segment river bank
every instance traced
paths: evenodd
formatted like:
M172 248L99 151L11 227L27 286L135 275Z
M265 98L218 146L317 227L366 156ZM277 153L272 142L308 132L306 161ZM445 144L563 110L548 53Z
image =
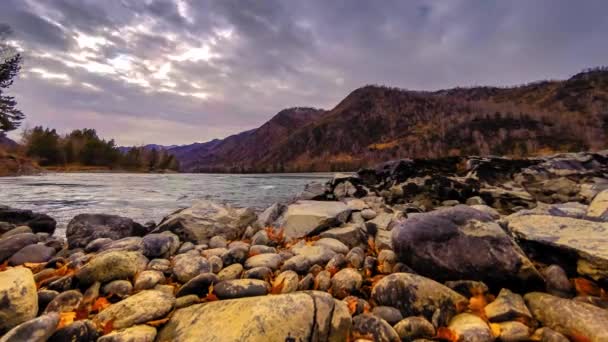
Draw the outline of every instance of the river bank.
M295 200L272 205L258 214L255 210L201 201L165 217L158 223L141 224L129 218L103 214L79 214L69 222L64 238L56 235L56 220L45 214L0 207L0 263L0 295L7 302L0 309L2 341L126 341L136 338L143 341L345 341L349 340L392 341L607 341L608 335L608 156L607 152L567 154L524 160L473 157L391 162L353 174L337 175L327 183L310 183Z

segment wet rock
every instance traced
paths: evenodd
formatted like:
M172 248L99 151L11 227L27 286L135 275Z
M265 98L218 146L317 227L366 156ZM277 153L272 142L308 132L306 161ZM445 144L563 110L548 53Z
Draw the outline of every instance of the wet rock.
M318 341L346 341L350 329L351 321L345 304L335 301L329 294L314 291L250 298L243 298L236 300L218 301L196 305L177 310L166 325L161 329L157 337L157 341L199 341L203 340L232 341L285 341L289 338L296 341L307 340L312 337ZM222 313L223 319L217 320L218 311Z
M449 281L445 283L445 285L455 291L464 296L468 298L480 295L484 295L488 293L489 289L486 284L482 282L466 280L461 280L457 281Z
M217 274L220 281L223 280L227 280L236 279L240 278L240 277L243 272L243 266L240 264L233 264L223 269Z
M37 294L38 298L38 312L43 312L47 306L55 297L59 295L59 292L57 291L45 289L40 289Z
M84 249L86 253L93 253L97 252L101 250L113 241L112 239L108 238L98 238L89 242Z
M173 273L180 282L185 283L196 276L202 273L207 273L211 271L209 263L205 258L195 253L188 252L190 253L180 254L174 257L173 262L172 260Z
M54 333L59 322L60 317L58 313L49 313L20 324L9 331L0 339L0 342L20 342L24 341L33 342L46 342L49 337Z
M395 273L385 277L376 283L372 290L372 297L378 305L383 305L392 306L400 310L404 317L422 315L430 321L435 315L438 325L444 325L457 313L465 309L468 305L468 300L463 296L443 285L425 277L407 273Z
M182 241L189 241L200 244L207 244L209 240L215 236L222 236L229 240L234 240L240 238L248 226L256 221L256 216L254 211L249 208L236 208L229 206L224 206L208 201L199 201L189 208L180 210L164 218L153 232L170 231L178 235Z
M351 268L345 268L336 273L331 280L332 288L332 292L334 296L339 299L342 299L348 296L357 292L362 286L363 278L360 273L355 270Z
M418 273L441 281L466 279L483 281L491 285L508 283L538 285L543 279L527 257L498 224L492 222L489 215L464 205L438 210L407 219L393 230L393 244L400 259Z
M281 268L283 270L293 270L299 273L305 273L314 265L325 265L336 253L330 249L323 246L302 246L304 247L294 248L293 251L296 255L286 260Z
M520 322L513 321L511 322L504 322L498 324L500 332L499 339L501 341L508 342L525 341L529 341L530 335L530 330L527 326Z
M29 245L35 244L39 241L38 237L34 234L30 233L23 233L14 235L4 238L0 239L0 263L3 263L13 255L23 248Z
M157 334L156 328L146 325L137 325L132 327L118 331L114 331L110 333L99 338L96 342L153 342Z
M603 341L608 340L608 311L583 303L553 296L548 294L537 292L529 293L524 296L525 301L534 318L542 323L542 325L550 328L569 337L575 336L581 339L585 338L590 341Z
M422 317L414 316L403 319L399 322L393 327L401 339L401 341L413 341L417 339L424 338L432 338L435 334L435 327L428 321Z
M253 256L247 259L245 263L245 268L250 269L256 267L267 267L273 270L277 270L283 261L282 257L278 254L272 254L268 253L266 254L261 254Z
M144 290L108 307L95 316L94 321L102 325L106 324L111 320L115 329L127 328L132 326L161 318L171 311L175 303L175 299L172 295L156 290Z
M576 269L579 274L588 276L596 280L608 277L608 241L606 237L608 233L608 222L599 222L572 218L547 215L515 215L508 216L508 227L514 236L518 238L523 248L533 255L566 256L575 255ZM562 260L565 265L568 261Z
M10 266L14 266L21 265L25 263L40 263L45 262L49 260L55 255L56 251L54 248L46 246L42 244L33 244L24 247L14 254L8 261Z
M70 249L77 248L83 248L87 246L89 242L99 238L109 238L113 240L117 240L128 237L135 236L144 236L147 232L147 228L128 218L113 215L101 214L80 214L73 218L67 225L66 235Z
M547 292L554 295L562 297L569 297L573 291L572 285L569 280L564 270L558 265L551 265L542 271L542 274L545 279Z
M391 325L384 320L372 314L363 313L353 318L352 325L352 334L353 338L370 338L374 341L378 341L397 342L401 341L399 336L395 330L391 326Z
M336 253L345 254L349 253L349 248L343 243L336 239L330 238L321 238L313 243L313 246L318 246L325 247L331 250Z
M153 259L148 263L147 268L147 269L152 270L159 271L166 275L171 274L172 272L171 267L171 263L169 260L165 259Z
M79 282L85 285L98 281L102 283L118 279L125 279L133 277L139 271L145 269L148 261L140 252L109 251L96 255L85 265L77 271L75 275Z
M46 307L44 311L45 314L55 312L59 313L75 311L79 306L84 296L77 290L68 290L70 291L63 292L56 296Z
M219 299L230 299L265 295L270 291L268 283L262 280L252 279L236 279L234 280L228 280L217 283L214 287L214 292Z
M337 240L345 244L350 248L357 246L365 242L365 235L361 226L361 225L352 223L345 226L337 228L333 228L325 231L318 235L322 238L332 238Z
M142 241L143 245L143 253L146 257L151 258L167 258L176 253L176 252L180 245L180 241L177 235L173 234L170 232L164 232L160 234L149 234L143 237Z
M146 270L137 274L134 283L134 290L137 291L150 289L154 288L158 283L164 283L165 277L162 272L153 270Z
M53 235L56 227L56 221L48 215L33 212L30 210L15 209L4 206L0 206L0 221L9 223L18 226L27 226L31 228L34 233L43 232Z
M494 337L490 328L486 322L485 322L479 317L475 315L467 313L461 313L452 318L447 328L457 336L458 336L458 341L477 342L490 342L494 341Z
M0 334L18 325L35 317L38 311L38 298L35 284L32 272L26 268L19 267L8 269L0 273Z
M107 296L112 295L116 296L120 298L126 298L132 293L133 287L130 281L126 280L115 280L105 284L102 288L102 293Z
M596 217L606 219L608 219L608 190L604 190L596 195L593 200L590 204L587 211L587 216L592 217Z
M496 299L485 307L484 310L487 318L492 322L501 322L515 320L531 321L531 314L526 306L522 297L518 294L514 293L507 289L502 289Z
M236 246L230 249L225 253L221 255L223 263L227 266L235 263L244 264L247 259L249 254L249 250L248 246Z
M315 278L315 289L322 291L327 291L332 286L331 273L327 271L320 271Z
M208 241L209 248L227 248L228 244L228 242L224 236L214 236Z
M270 278L272 274L272 270L270 268L266 267L256 267L251 269L244 272L243 274L243 278L246 279L254 279L265 280ZM226 279L224 280L228 280L230 279Z
M180 297L189 295L193 294L197 295L201 297L205 297L209 292L209 288L212 284L216 284L220 282L220 280L215 274L211 273L203 273L191 279L186 283L180 287L176 294L176 297Z
M343 202L335 202L315 201L301 200L290 205L278 221L278 226L284 227L285 239L290 240L316 234L328 228L339 225L346 222L351 211Z
M85 342L96 341L99 335L95 326L92 321L88 320L78 320L58 330L49 338L48 342Z
M373 314L381 318L390 324L391 326L394 325L403 319L401 312L397 309L393 307L387 306L377 306L373 308L372 313Z

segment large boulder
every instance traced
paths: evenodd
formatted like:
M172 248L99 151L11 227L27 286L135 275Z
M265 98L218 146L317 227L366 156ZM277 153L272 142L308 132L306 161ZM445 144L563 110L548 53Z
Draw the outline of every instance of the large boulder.
M508 282L519 284L526 282L539 283L542 278L531 262L516 244L487 213L476 210L464 205L459 205L454 207L437 210L429 213L419 214L406 220L394 228L392 238L394 248L401 260L420 274L441 281L466 279L483 281L492 285L503 285Z
M312 292L300 292L280 295L217 301L204 304L195 305L175 311L168 323L159 333L157 337L158 341L320 341L343 341L347 340L351 325L350 315L345 304L334 299L327 293L314 291Z
M27 226L31 228L34 233L43 232L51 235L54 233L56 226L56 221L48 215L34 212L30 210L26 210L16 209L4 206L0 206L0 222L7 222L19 226Z
M608 341L608 311L585 303L556 297L545 293L534 292L529 293L524 296L527 305L535 319L541 322L543 326L549 327L577 341L588 341L593 342Z
M241 237L247 227L255 222L257 218L255 212L250 208L237 208L227 205L226 206L214 203L210 201L199 201L189 208L180 210L164 218L152 233L157 233L165 231L170 231L179 236L182 241L188 241L200 244L206 244L213 236L222 236L229 240L234 240Z
M558 263L571 273L576 270L580 275L585 275L597 280L608 277L608 222L600 222L573 218L548 215L520 215L514 214L507 218L509 229L529 255L539 259Z
M100 214L80 214L73 218L68 224L66 232L69 248L85 248L89 242L99 238L108 238L116 240L132 236L142 236L146 234L149 229L128 218L114 215Z
M339 225L346 222L349 216L351 211L345 203L341 202L313 201L305 200L300 200L289 206L282 216L275 224L284 228L285 238L289 240L316 234L328 228Z
M0 334L3 333L19 324L34 318L38 311L38 299L36 286L32 272L26 268L18 267L9 269L0 273Z

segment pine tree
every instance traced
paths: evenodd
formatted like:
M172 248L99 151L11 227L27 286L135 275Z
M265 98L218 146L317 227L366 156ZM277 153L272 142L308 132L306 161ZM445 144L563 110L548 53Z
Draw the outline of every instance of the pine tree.
M11 30L6 26L0 24L0 133L10 131L19 127L20 123L24 118L23 113L16 108L17 103L13 96L9 96L5 94L5 90L11 86L21 67L22 58L19 53L15 53L14 49L6 44L5 41Z

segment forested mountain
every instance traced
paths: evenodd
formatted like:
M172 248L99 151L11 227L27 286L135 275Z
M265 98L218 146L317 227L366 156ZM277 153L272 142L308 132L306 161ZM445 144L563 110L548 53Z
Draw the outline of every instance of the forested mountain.
M356 89L330 111L307 108L295 108L283 110L261 127L219 140L168 149L180 162L182 171L195 172L267 172L355 170L360 167L395 158L426 158L453 155L498 155L517 156L538 155L561 151L573 151L602 149L608 147L608 68L596 68L584 71L564 81L542 81L514 87L484 87L456 88L431 92L406 90L372 85Z

